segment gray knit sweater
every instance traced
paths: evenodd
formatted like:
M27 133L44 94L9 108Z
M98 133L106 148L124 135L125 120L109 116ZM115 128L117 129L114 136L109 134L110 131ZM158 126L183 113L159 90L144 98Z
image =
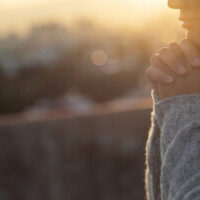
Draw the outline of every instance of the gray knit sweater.
M153 91L154 106L152 114L152 126L148 138L146 146L146 166L145 179L146 195L148 200L200 200L200 94L185 95L168 98L160 101L157 96Z

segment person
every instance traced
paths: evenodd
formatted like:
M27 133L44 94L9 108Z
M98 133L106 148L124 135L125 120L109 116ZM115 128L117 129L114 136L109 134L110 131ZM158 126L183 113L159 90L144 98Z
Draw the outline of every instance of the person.
M152 123L149 133L146 145L146 158L145 181L146 196L148 200L200 200L200 49L200 0L168 0L169 8L180 9L179 20L183 21L183 26L187 31L186 38L179 43L172 43L167 47L163 48L159 53L151 56L151 66L147 69L146 74L153 86L152 96L154 101L153 107L153 111L151 115Z

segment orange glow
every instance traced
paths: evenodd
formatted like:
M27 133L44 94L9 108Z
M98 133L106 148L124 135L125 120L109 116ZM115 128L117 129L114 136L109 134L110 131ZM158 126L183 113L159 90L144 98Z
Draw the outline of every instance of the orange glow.
M1 21L0 31L3 33L12 31L16 31L21 32L25 31L33 24L39 23L43 23L49 21L58 21L62 23L68 24L73 22L73 20L82 17L87 18L109 27L127 27L134 28L146 22L150 19L167 8L167 0L123 0L93 0L95 1L87 0L82 1L78 0L12 0L1 0L0 5Z

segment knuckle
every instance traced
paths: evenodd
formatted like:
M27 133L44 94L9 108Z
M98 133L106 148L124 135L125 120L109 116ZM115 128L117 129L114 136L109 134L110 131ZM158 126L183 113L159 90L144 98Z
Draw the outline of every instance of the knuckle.
M148 79L152 82L153 81L154 83L155 80L159 80L160 76L160 74L159 70L151 66L146 70L146 75Z
M150 63L153 64L154 64L157 59L158 59L158 55L157 54L153 55L150 59Z
M180 44L180 49L183 51L189 61L190 59L191 63L193 59L194 59L199 55L198 50L194 44L188 39L185 39L181 41Z
M178 59L174 53L170 48L166 48L162 49L159 55L160 60L162 60L165 64L169 64L172 65L178 61Z
M179 45L175 42L171 43L169 45L170 50L171 49L176 49L178 46Z
M150 57L150 62L152 62L152 60L153 60L155 55L154 55Z
M161 50L159 54L159 57L162 57L168 54L169 49L168 48L165 48L161 49Z
M152 77L152 70L150 66L149 69L148 67L145 73L145 74L147 77L147 78L151 79Z
M181 40L182 41L178 44L181 46L186 46L191 43L189 41L188 39L185 39Z
M147 76L148 75L151 74L152 68L151 66L147 68L145 72Z

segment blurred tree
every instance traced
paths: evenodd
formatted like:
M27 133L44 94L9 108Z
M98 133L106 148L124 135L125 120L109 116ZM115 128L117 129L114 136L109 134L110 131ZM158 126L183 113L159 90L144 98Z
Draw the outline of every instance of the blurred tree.
M0 50L1 65L0 72L0 113L19 112L36 103L36 101L42 98L58 98L62 96L71 88L75 87L81 92L85 94L97 102L103 102L111 100L122 95L131 89L136 89L141 76L147 63L148 58L151 53L151 47L148 40L144 40L145 35L133 35L129 33L117 34L111 31L107 31L103 28L85 20L77 22L74 27L66 28L57 24L50 24L33 27L26 38L20 38L14 37L17 42L13 43L13 37L11 37L5 38L4 49ZM104 51L107 58L105 64L101 66L95 65L91 59L91 54L97 50ZM7 74L11 68L15 73ZM6 53L2 50L6 49Z

